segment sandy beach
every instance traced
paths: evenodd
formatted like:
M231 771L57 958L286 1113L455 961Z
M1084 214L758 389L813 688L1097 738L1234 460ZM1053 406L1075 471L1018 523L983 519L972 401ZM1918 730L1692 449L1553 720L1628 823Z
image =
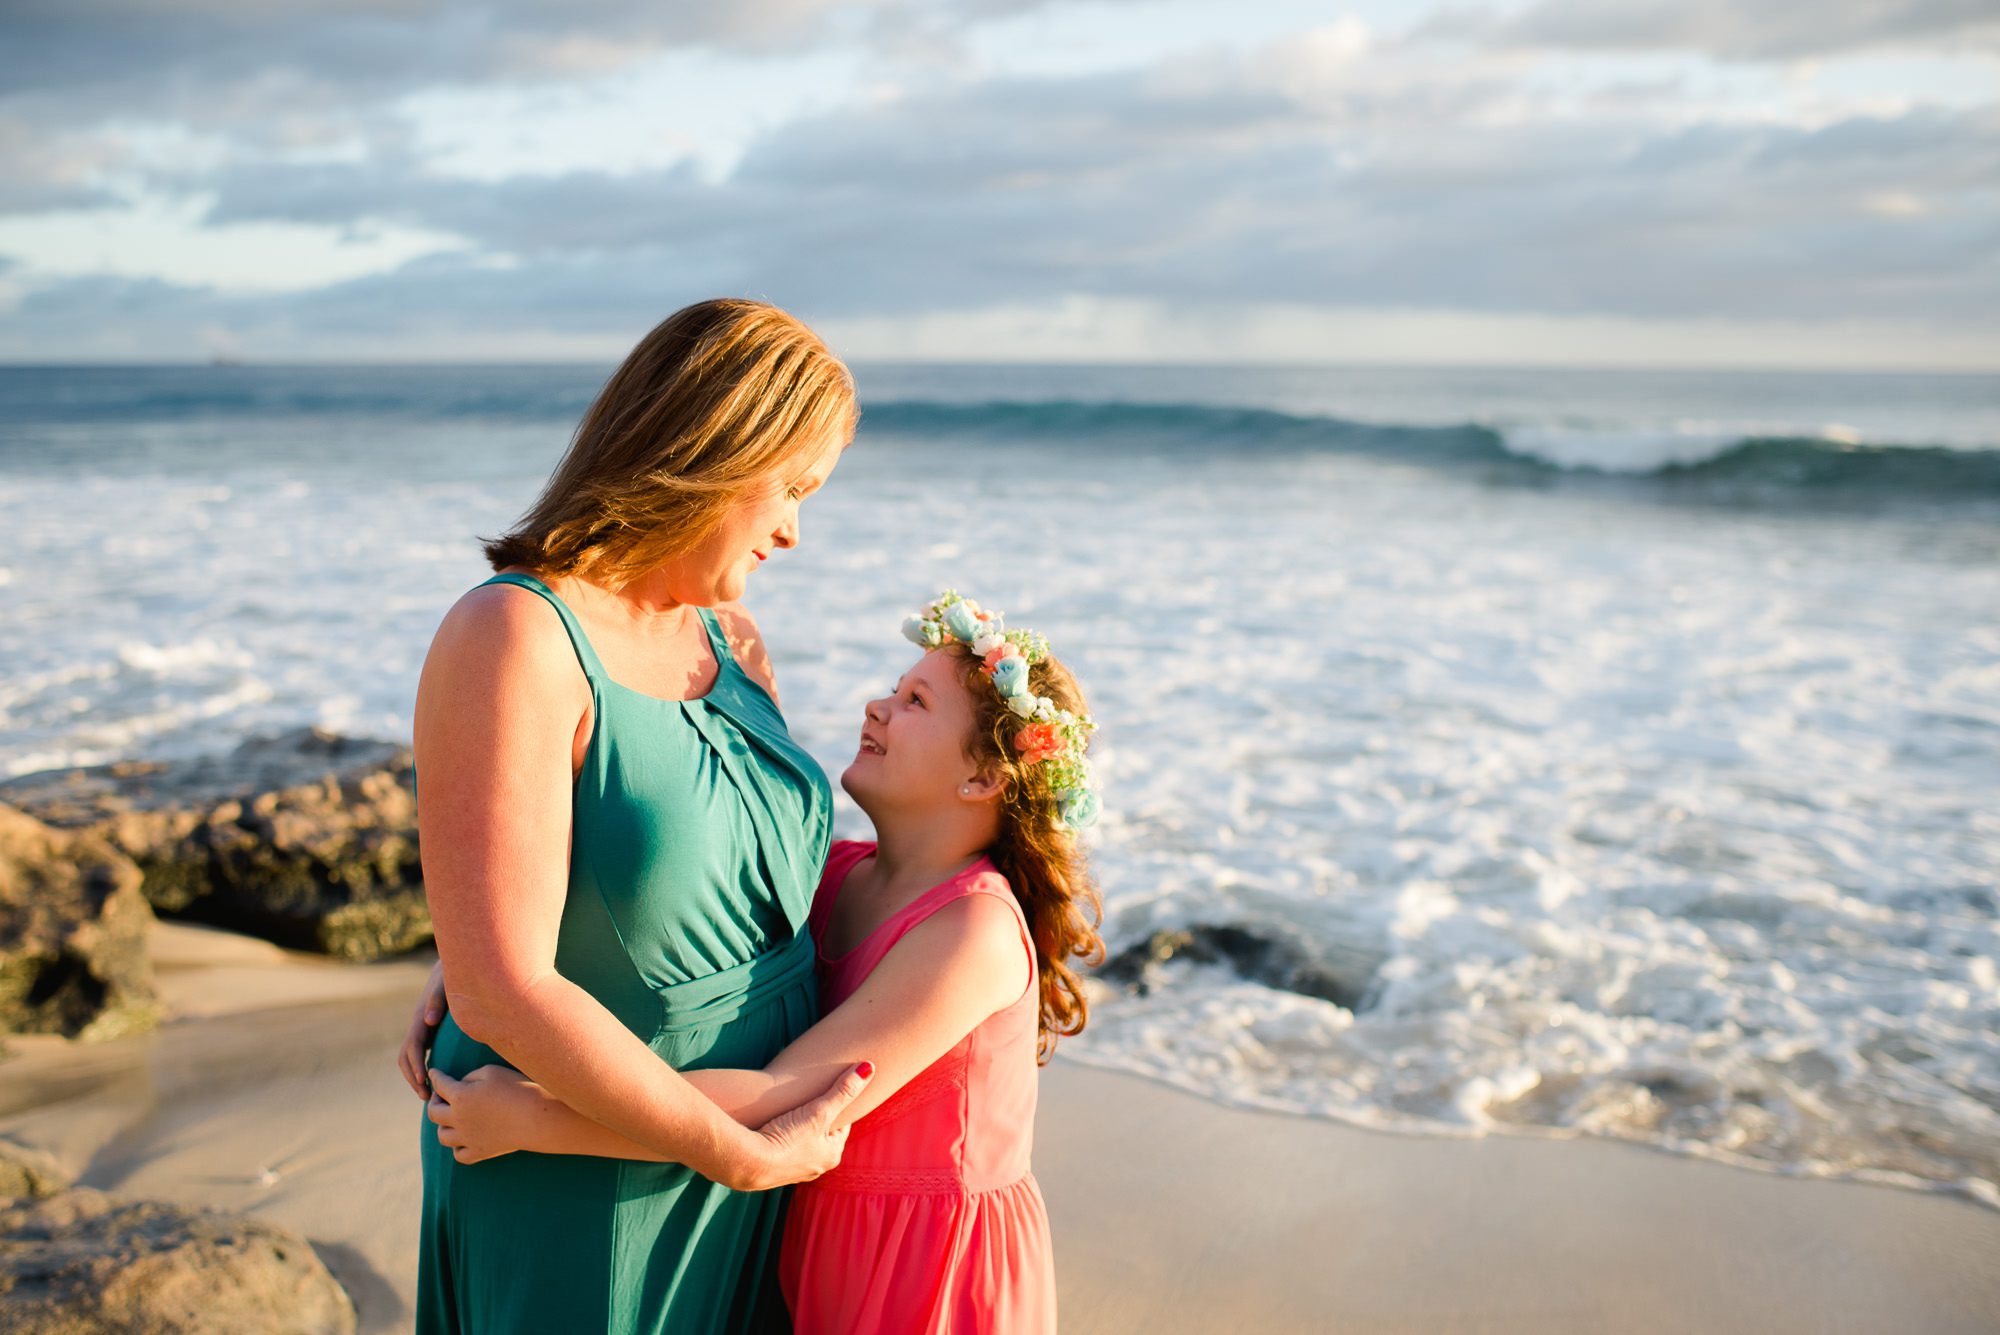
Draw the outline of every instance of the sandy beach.
M2000 1213L1960 1199L1865 1184L1794 1180L1614 1143L1496 1137L1474 1141L1395 1135L1300 1118L1230 1110L1163 1086L1060 1059L1045 1073L1035 1161L1056 1229L1064 1330L1092 1335L1142 1331L1541 1332L1985 1332L2000 1328ZM307 957L231 934L162 923L153 946L170 1019L156 1034L93 1045L16 1038L0 1084L0 1132L54 1153L86 1184L121 1193L247 1212L306 1235L355 1299L364 1332L407 1330L415 1278L418 1103L392 1069L391 1054L428 959L355 967Z

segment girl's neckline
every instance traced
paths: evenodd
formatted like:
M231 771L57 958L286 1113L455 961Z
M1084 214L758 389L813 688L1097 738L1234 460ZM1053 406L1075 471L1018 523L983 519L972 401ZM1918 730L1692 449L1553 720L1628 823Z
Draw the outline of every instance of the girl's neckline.
M864 851L853 859L835 886L826 906L826 918L820 941L815 941L815 951L821 962L830 966L837 966L853 957L898 920L942 890L955 887L983 870L996 870L988 854L982 853L968 867L924 891L890 914L861 937L853 946L837 954L828 955L824 949L825 933L831 929L833 910L848 880L861 863L876 856L877 843L863 841Z

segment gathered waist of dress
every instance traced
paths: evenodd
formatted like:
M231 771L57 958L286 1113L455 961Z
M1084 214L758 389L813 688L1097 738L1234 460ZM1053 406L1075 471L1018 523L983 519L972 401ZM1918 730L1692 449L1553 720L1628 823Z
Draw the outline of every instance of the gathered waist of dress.
M1024 1184L1034 1186L1033 1172L1025 1171L1012 1181L989 1187L973 1188L960 1173L949 1169L852 1166L840 1166L794 1190L801 1193L826 1192L852 1194L955 1196L968 1198L1017 1189Z
M757 1008L799 985L812 986L815 954L811 938L802 932L788 941L748 961L698 978L656 989L661 1009L656 1034L665 1034L725 1023L734 1017Z

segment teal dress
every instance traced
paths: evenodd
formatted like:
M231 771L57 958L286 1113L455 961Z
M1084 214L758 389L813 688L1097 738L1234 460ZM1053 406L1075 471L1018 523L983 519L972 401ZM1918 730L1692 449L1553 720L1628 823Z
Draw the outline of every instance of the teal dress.
M595 724L572 800L572 857L555 964L676 1069L761 1068L818 1018L811 939L802 929L830 840L831 793L825 774L790 737L773 699L736 664L712 611L699 610L721 670L709 694L689 701L654 698L611 681L571 612L547 586L528 575L504 574L486 582L514 584L544 597L559 613L591 688ZM723 1188L679 1165L521 1152L460 1166L426 1119L422 1138L423 1196L416 1329L424 1335L500 1335L504 1332L734 1332L788 1328L775 1279L786 1192L743 1193ZM435 1040L433 1066L454 1076L503 1059L446 1019Z

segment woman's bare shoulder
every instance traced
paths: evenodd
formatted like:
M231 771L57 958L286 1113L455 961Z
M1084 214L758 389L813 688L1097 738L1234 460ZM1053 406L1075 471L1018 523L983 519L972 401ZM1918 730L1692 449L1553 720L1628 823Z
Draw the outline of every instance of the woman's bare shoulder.
M715 612L733 656L746 673L765 688L775 703L779 699L773 666L765 643L754 618L741 602L731 602L717 605Z
M553 683L579 677L575 655L558 613L544 598L518 585L484 584L467 591L449 608L434 637L426 668L442 668L454 675L469 674L495 679L526 680Z
M591 711L591 691L556 611L533 593L500 584L468 591L448 610L430 646L418 682L412 725L417 760L434 792L498 789L507 785L541 785L536 801L561 802L575 765L578 730Z

